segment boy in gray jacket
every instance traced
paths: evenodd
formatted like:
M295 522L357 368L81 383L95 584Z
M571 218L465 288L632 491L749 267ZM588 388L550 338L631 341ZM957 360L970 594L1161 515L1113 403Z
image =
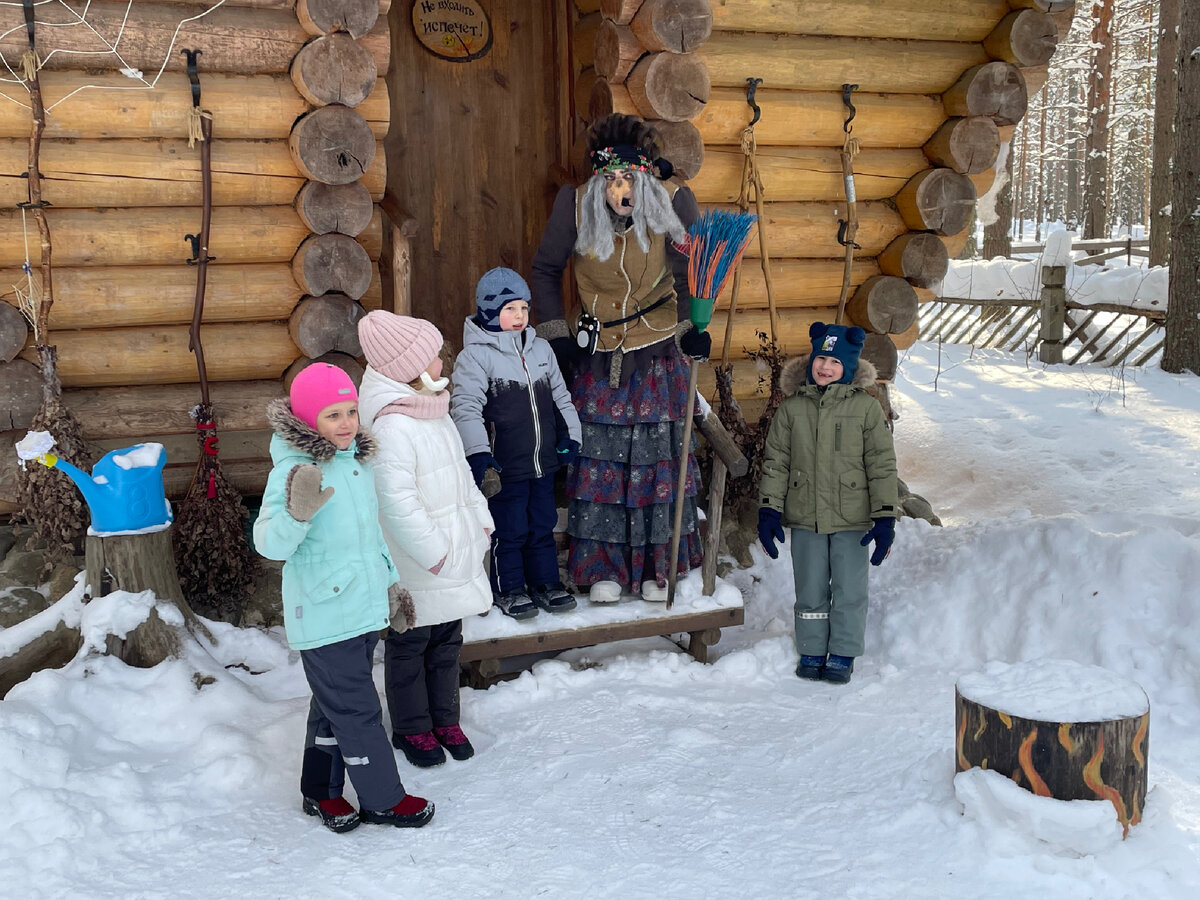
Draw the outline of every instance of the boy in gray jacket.
M875 542L869 563L879 566L891 549L898 498L897 468L892 437L879 401L865 390L875 382L875 366L859 359L866 335L862 328L815 323L811 326L812 356L790 360L779 377L786 398L775 414L767 436L760 484L759 537L769 556L777 558L776 541L783 542L785 525L790 527L795 586L795 642L800 658L796 676L844 684L850 680L854 658L863 653L868 596L867 544Z
M465 319L463 349L454 363L451 415L459 431L476 483L481 485L489 468L499 473L501 490L489 498L489 507L496 525L492 548L491 580L495 604L506 614L518 620L535 616L540 608L553 613L573 609L577 603L560 581L553 531L558 519L554 496L554 473L579 453L581 436L580 422L551 347L528 325L530 290L524 279L512 269L498 267L487 272L476 286L477 315Z

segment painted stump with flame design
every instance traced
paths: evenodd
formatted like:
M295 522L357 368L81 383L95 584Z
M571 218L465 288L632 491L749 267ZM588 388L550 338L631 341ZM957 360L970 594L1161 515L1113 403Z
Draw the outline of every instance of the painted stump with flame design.
M1103 669L1058 659L1014 664L991 663L981 672L961 677L956 686L956 754L958 772L977 766L1000 772L1036 795L1063 800L1085 799L1110 801L1126 834L1130 826L1140 822L1146 798L1149 704L1142 687Z

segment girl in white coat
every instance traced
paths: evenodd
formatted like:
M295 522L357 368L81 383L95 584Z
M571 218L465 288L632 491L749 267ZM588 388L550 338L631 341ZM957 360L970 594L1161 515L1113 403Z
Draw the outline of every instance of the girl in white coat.
M359 322L359 337L368 364L359 392L360 417L379 445L374 467L381 523L403 589L411 596L412 621L394 622L385 639L385 687L394 744L415 766L426 767L444 763L446 751L461 761L475 752L460 728L458 679L463 617L489 611L492 601L484 560L494 526L486 501L474 483L459 433L448 413L450 396L439 356L444 337L429 321L373 310Z

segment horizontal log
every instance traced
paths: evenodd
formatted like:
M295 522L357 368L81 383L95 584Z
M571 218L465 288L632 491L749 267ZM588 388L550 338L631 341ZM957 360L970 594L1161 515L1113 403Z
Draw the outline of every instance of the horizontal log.
M766 364L744 358L730 359L732 392L736 399L760 398L764 399L769 395L770 383L770 369ZM698 374L698 391L712 404L717 404L717 396L715 370L717 363L715 359L708 364L700 366Z
M992 118L985 116L970 117L955 117L947 120L924 147L925 154L934 165L947 167L964 174L976 174L990 168L997 159L1001 143L998 127Z
M297 53L290 68L291 78L298 91L312 106L338 104L353 108L361 104L373 89L382 70L366 48L347 33L336 32L312 40Z
M318 296L309 296L302 300L289 319L289 336L304 355L314 358L331 351L344 352L353 356L363 355L356 326L364 314L364 308L347 296L335 293L328 293Z
M63 401L80 422L89 441L128 441L150 435L194 435L195 427L189 413L200 397L200 384L190 382L170 385L135 385L116 387L67 389L63 393ZM271 400L286 395L280 379L228 382L209 382L209 394L213 405L218 432L263 429L267 428L266 407Z
M949 259L957 259L963 251L970 237L970 228L965 228L956 234L947 236L938 235L939 239L944 243L947 249Z
M265 489L266 482L274 463L269 458L255 460L251 459L232 460L222 464L222 474L235 491L244 497L261 497ZM194 464L187 463L180 465L168 465L164 467L163 476L164 489L168 499L178 501L184 498L194 477Z
M580 17L574 24L572 35L573 61L576 68L594 67L596 39L602 20L598 11Z
M758 148L756 156L767 199L777 201L844 200L844 185L840 154L837 148L789 148L768 146ZM925 155L915 148L901 149L868 148L860 152L853 162L856 195L859 200L880 200L893 197L913 175L929 166ZM735 202L740 192L744 155L739 147L708 146L705 151L705 164L689 184L699 202Z
M894 379L898 360L898 353L890 334L867 333L861 354L861 358L874 364L878 380L890 381Z
M994 183L996 173L994 169L989 168L985 171L967 176L974 186L977 198L988 192Z
M371 165L377 147L370 125L358 111L341 105L329 105L314 109L297 120L291 132L288 143L293 161L298 169L306 178L328 184L342 185L361 179Z
M968 177L946 168L932 168L921 172L908 182L896 196L895 203L908 228L914 230L928 230L940 234L956 234L966 226L973 210L976 199L974 185Z
M856 83L863 92L939 94L952 86L966 68L987 62L990 57L979 43L969 42L838 37L742 32L717 32L695 52L707 64L712 86L742 87L749 71L773 89L812 91L840 91L842 83ZM796 28L808 30L802 23Z
M755 127L757 146L840 146L844 135L842 128L846 113L841 93L779 91L760 89L755 97L762 110L762 117ZM886 95L863 92L855 94L853 100L857 110L853 133L862 147L922 147L948 115L939 98L923 95ZM693 120L707 144L737 145L752 116L744 89L713 88L703 111Z
M993 61L967 70L950 89L942 95L946 115L960 117L991 116L998 126L1014 125L1020 121L1026 113L1028 104L1028 93L1021 70L1010 63L1002 61Z
M662 120L648 120L659 134L662 156L672 164L676 175L684 180L693 179L702 171L705 158L705 150L703 140L695 126L690 122L669 122Z
M28 429L43 401L43 384L41 372L37 365L22 358L0 363L0 395L5 399L0 409L0 431Z
M32 335L29 323L25 316L16 306L14 296L14 304L0 303L0 364L6 363L14 359ZM4 290L3 282L0 282L0 291Z
M613 84L602 78L597 78L592 85L587 111L587 119L593 121L615 113L638 115L639 112L626 85L622 84Z
M948 268L948 256L945 244L936 235L925 232L910 232L897 237L877 258L879 268L885 274L904 278L917 287L928 288L942 280Z
M885 34L897 38L981 42L1009 9L1007 0L939 0L935 4L924 0L857 0L851 4L843 0L804 0L803 5L777 0L721 0L712 4L714 30L792 33L802 29L806 34L869 37Z
M846 313L849 321L871 332L883 334L901 333L908 329L916 318L918 302L914 288L903 278L887 275L880 275L869 279L857 288L847 304Z
M186 139L192 106L190 86L186 74L165 72L153 88L138 87L138 83L119 74L91 74L76 72L42 72L40 79L47 117L43 138L165 138ZM249 76L213 74L203 78L202 106L213 113L214 147L218 141L236 139L287 139L295 120L310 108L287 75L261 75ZM8 85L0 88L0 94L18 102L0 101L0 138L29 138L30 120L26 90ZM387 133L390 114L387 84L381 77L368 98L356 109L368 122L377 140L382 140Z
M370 192L360 181L337 185L331 185L316 181L307 181L297 194L293 205L306 227L318 234L335 232L355 236L368 226L374 214L374 208Z
M188 383L197 378L195 356L188 350L189 328L185 326L50 332L48 341L58 347L58 372L64 387L91 387L124 385ZM232 381L277 378L300 353L288 335L287 326L270 322L207 325L202 336L208 376L214 380ZM23 352L23 358L35 357L31 348Z
M919 336L920 325L918 317L907 330L901 333L888 335L898 350L905 350L911 347L917 340ZM920 294L919 288L917 293Z
M630 22L630 26L643 46L652 52L667 51L680 54L692 52L708 40L712 30L712 12L708 0L644 0Z
M292 260L292 274L305 293L318 296L332 291L342 293L355 301L365 293L377 268L364 248L355 239L343 234L330 233L318 235L309 235L298 248Z
M794 309L779 317L779 344L789 355L798 355L812 348L808 330L814 322L834 322L837 314L836 306L829 307ZM746 358L748 349L758 350L759 346L758 332L771 336L770 313L759 310L749 310L736 312L733 317L730 353L732 359ZM714 348L722 346L729 316L727 310L718 310L715 314L709 328Z
M272 431L267 428L249 431L234 430L218 424L218 454L222 465L235 460L241 461L248 460L259 461L270 459L269 444ZM193 428L193 433L173 434L146 433L137 437L140 442L155 442L163 445L166 458L166 468L194 467L200 456L200 446ZM94 442L99 449L106 452L127 446L128 438L109 438Z
M765 223L760 221L759 226L765 230L771 258L832 258L845 251L837 240L838 218L846 215L845 204L811 202L766 203L764 211ZM902 219L890 203L879 201L857 203L859 224L856 239L862 248L859 252L865 257L874 257L895 238L907 230ZM746 257L759 257L759 240L752 239L746 253Z
M628 25L642 4L643 0L598 0L598 7L604 18L620 25Z
M179 264L169 266L55 267L53 274L56 300L50 311L49 325L52 330L133 326L189 324L192 320L197 274L193 267ZM242 265L217 263L207 266L203 323L285 320L303 296L287 262ZM376 267L372 284L360 302L368 310L381 307L381 281ZM1 269L0 274L0 295L14 303L9 287L18 281L20 269Z
M224 5L257 9L278 9L295 10L296 0L225 0ZM386 18L393 0L378 0L380 18ZM195 6L196 0L158 0L166 5L174 6L185 5ZM591 2L591 0L582 0L582 2Z
M183 236L199 231L200 213L199 209L159 208L58 210L51 208L46 213L54 243L55 266L120 265L138 266L183 262L191 255ZM309 232L291 206L221 207L213 210L209 250L219 263L263 263L289 261ZM0 210L0 267L19 267L25 259L25 239L19 210ZM381 247L381 219L377 207L371 225L357 237L372 259L378 259ZM24 227L36 235L36 227L28 217Z
M1022 67L1046 65L1054 53L1058 40L1058 28L1053 18L1048 14L1032 9L1013 10L1006 15L983 42L983 47L993 58L1003 60Z
M613 83L623 83L634 65L646 51L639 42L637 37L629 27L605 20L600 26L595 41L594 67L597 74Z
M635 105L644 118L683 121L693 119L703 108L709 97L710 87L707 70L704 64L695 54L685 53L660 52L645 55L632 68L625 82Z
M305 31L290 7L255 9L223 4L194 19L196 8L185 10L166 2L138 2L132 5L124 0L92 0L88 3L37 3L35 41L44 70L114 70L122 66L140 70L145 81L151 81L164 69L169 72L186 72L186 58L178 51L182 48L201 50L198 66L202 87L212 73L243 74L286 74L294 57L312 37ZM0 4L0 52L13 66L28 46L21 4ZM371 56L380 74L387 71L391 49L386 21L380 23L359 41L362 50ZM88 27L79 26L76 12L86 7ZM111 50L118 45L119 60Z
M374 28L379 16L378 4L373 0L296 0L295 14L302 25L311 35L320 36L335 31L344 31L356 38L360 38Z
M202 198L200 147L189 148L186 140L43 140L39 157L43 198L56 208L179 206L199 208ZM287 141L213 140L211 151L213 206L257 206L290 205L305 181L292 159ZM0 206L10 207L27 200L28 137L0 139ZM382 198L385 185L386 161L381 142L376 144L376 153L360 182L376 201Z
M775 303L780 310L802 307L827 307L836 304L840 292L844 271L844 259L784 259L772 257L770 264L771 277ZM738 300L738 309L766 309L769 304L760 258L742 263ZM881 271L873 259L856 258L852 264L850 282L852 289ZM732 282L718 299L719 307L728 308L732 292Z

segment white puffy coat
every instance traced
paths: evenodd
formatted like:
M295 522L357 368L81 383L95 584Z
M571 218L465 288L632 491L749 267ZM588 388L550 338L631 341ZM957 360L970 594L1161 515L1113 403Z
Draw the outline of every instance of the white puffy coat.
M416 612L415 627L439 624L488 611L493 601L484 563L489 543L486 531L495 530L487 503L474 483L457 428L448 414L427 420L399 413L377 414L394 400L417 393L411 386L391 380L368 366L359 391L360 419L375 437L379 449L373 462L381 525L402 586L411 594ZM436 576L428 571L445 557L445 564Z

